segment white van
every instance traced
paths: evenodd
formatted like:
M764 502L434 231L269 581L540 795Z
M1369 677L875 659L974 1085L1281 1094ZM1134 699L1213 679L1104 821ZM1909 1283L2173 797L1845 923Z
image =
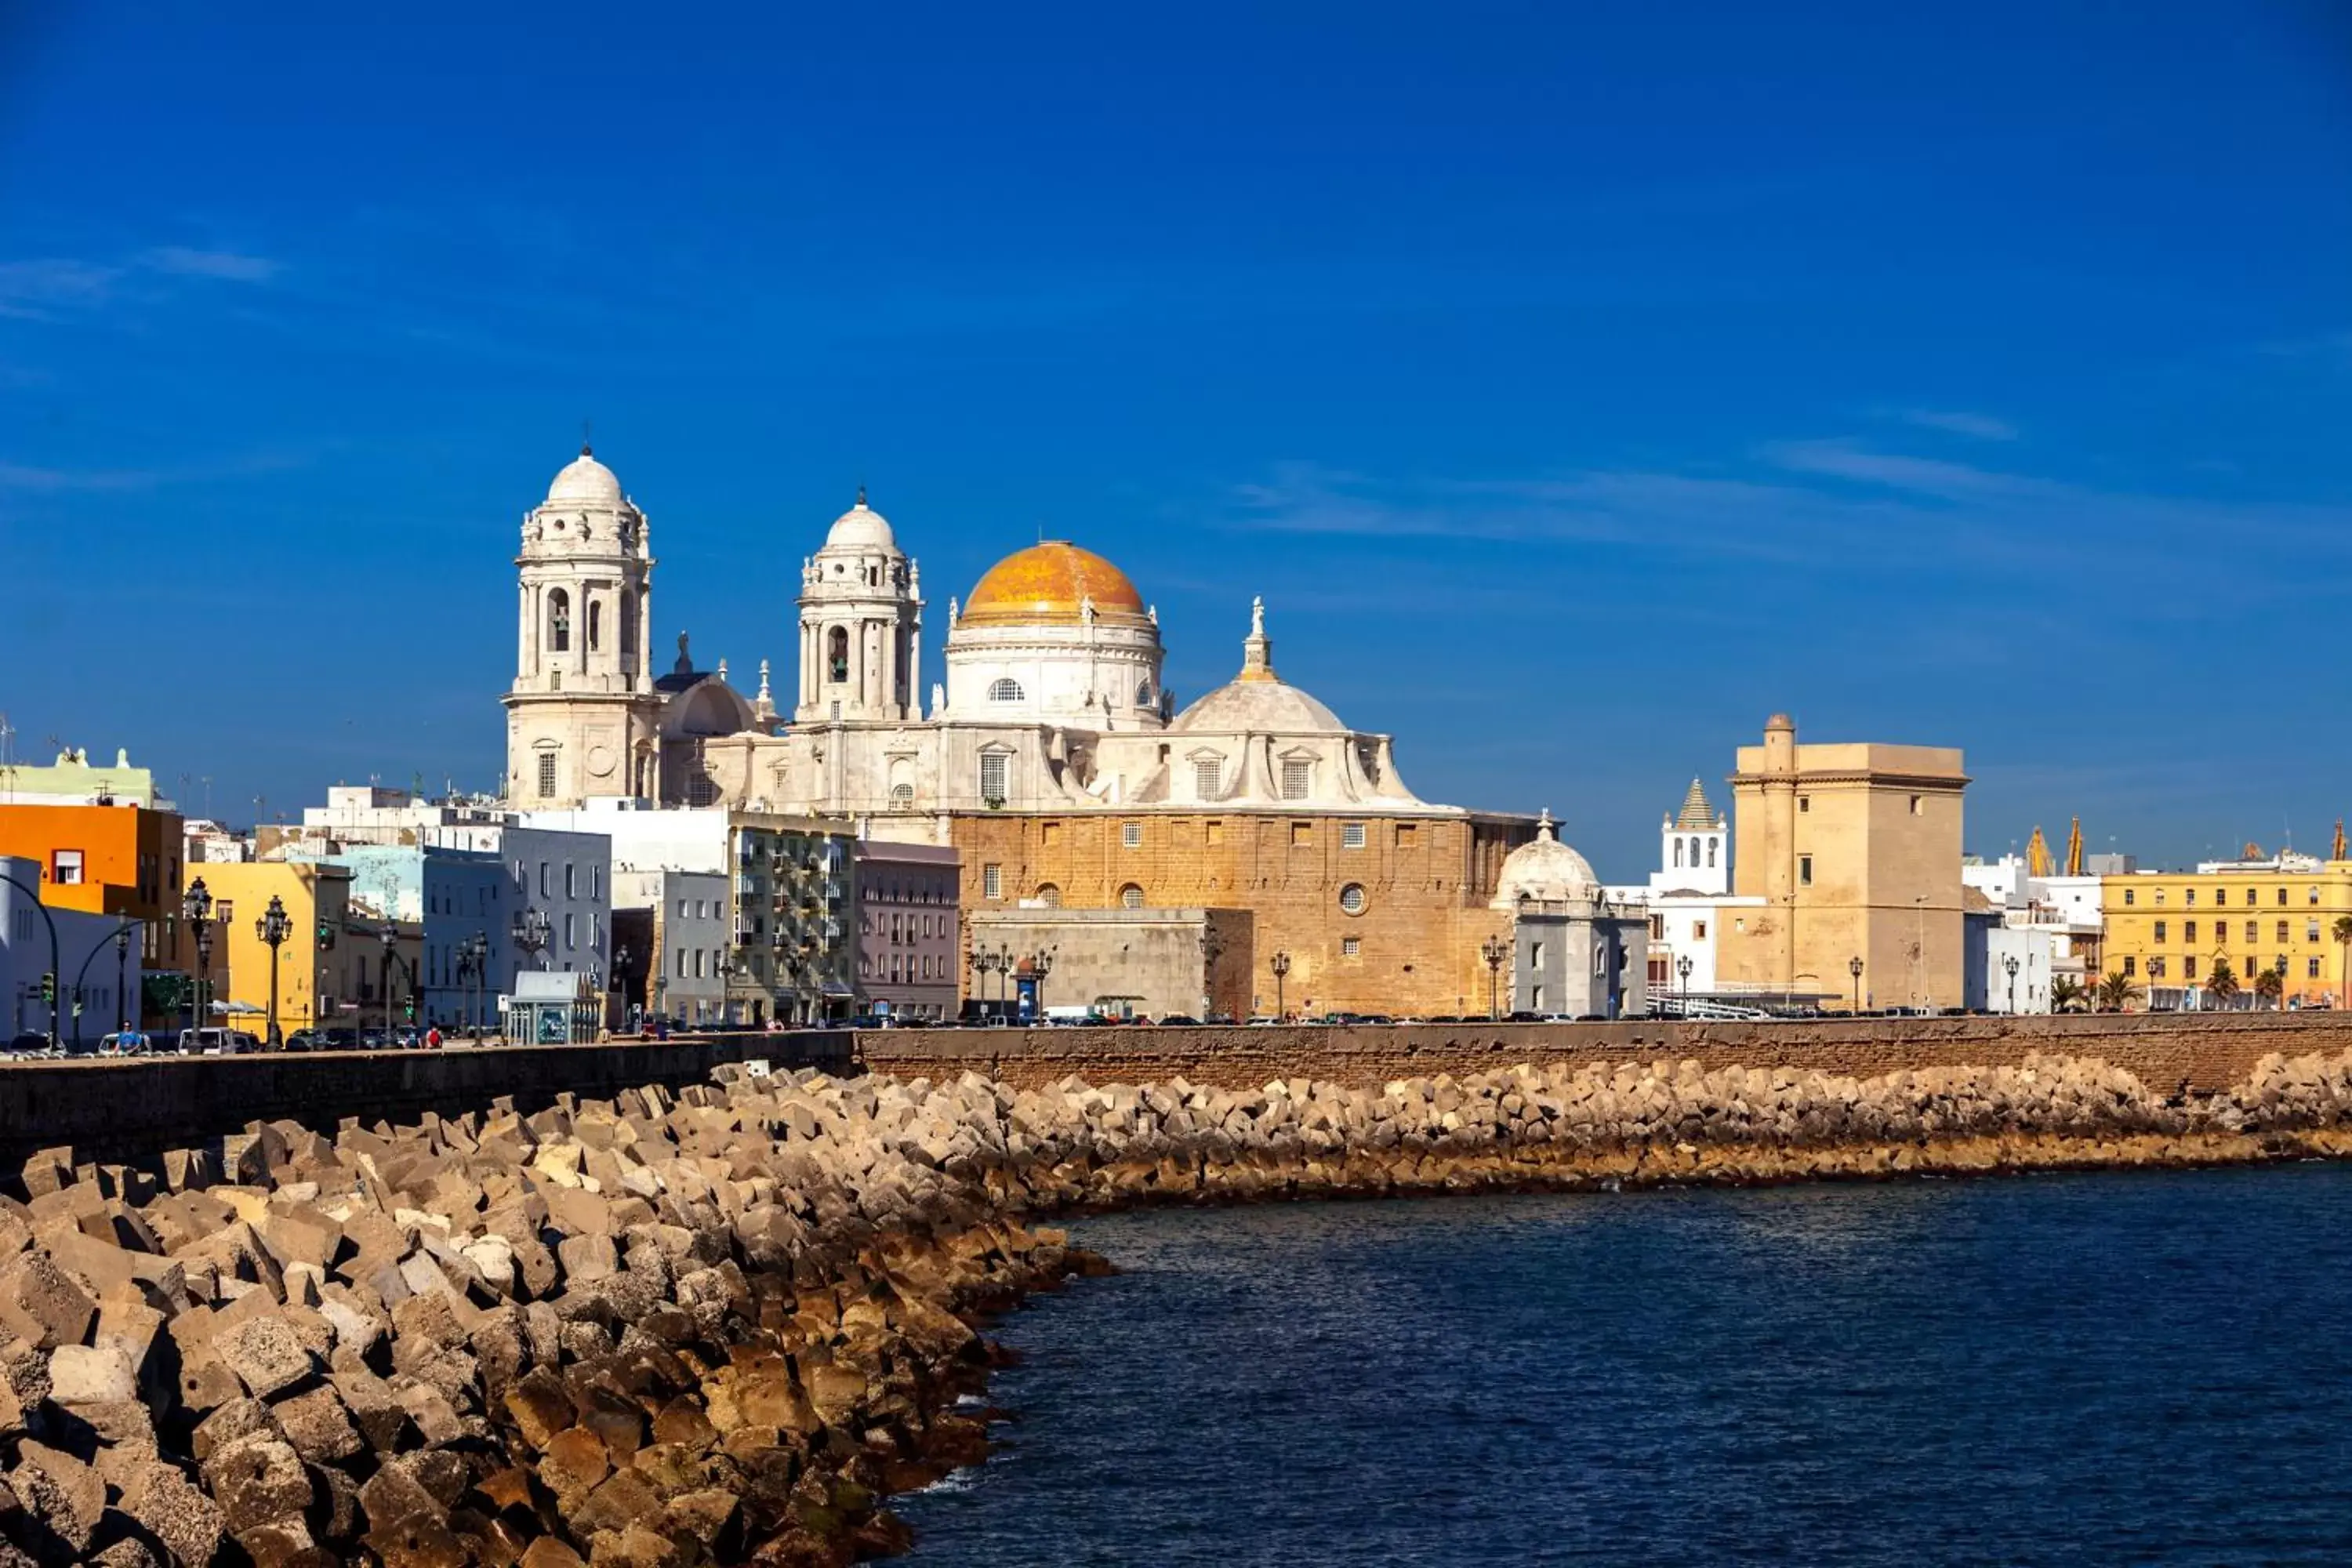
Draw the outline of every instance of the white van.
M183 1056L194 1055L215 1056L236 1053L239 1047L233 1030L216 1026L180 1030L177 1051Z

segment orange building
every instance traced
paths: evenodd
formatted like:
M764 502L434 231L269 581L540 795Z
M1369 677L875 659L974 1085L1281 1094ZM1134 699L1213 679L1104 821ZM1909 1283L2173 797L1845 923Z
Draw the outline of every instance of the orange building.
M183 819L178 814L127 805L0 804L0 853L37 862L42 873L41 900L55 907L104 914L142 924L141 965L145 973L193 971L194 954L180 912L183 895Z

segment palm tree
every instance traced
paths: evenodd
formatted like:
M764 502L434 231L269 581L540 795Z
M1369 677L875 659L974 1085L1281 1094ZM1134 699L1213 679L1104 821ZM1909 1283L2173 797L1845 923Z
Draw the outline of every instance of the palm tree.
M2274 967L2262 970L2254 979L2253 991L2259 1002L2267 1002L2273 1010L2277 1008L2284 991L2284 975L2280 970Z
M2098 1006L2104 1011L2121 1012L2127 1010L2129 1004L2140 997L2141 989L2132 977L2121 973L2112 973L2104 977L2096 986L2095 994Z
M2338 1006L2352 1005L2352 915L2338 916L2332 925L2332 934L2343 954L2343 984L2339 991Z
M2217 955L2205 987L2224 1006L2243 988L2226 957Z
M2062 976L2053 979L2050 988L2050 1001L2053 1012L2070 1012L2079 1010L2085 998L2085 994L2082 985L2071 977Z

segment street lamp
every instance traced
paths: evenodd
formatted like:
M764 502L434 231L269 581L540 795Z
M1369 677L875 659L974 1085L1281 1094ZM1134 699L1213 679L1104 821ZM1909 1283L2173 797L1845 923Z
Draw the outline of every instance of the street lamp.
M2016 1015L2017 1009L2015 992L2016 977L2021 966L2016 955L2012 953L2004 957L2003 965L2008 976L2008 1010L2011 1015Z
M1483 942L1479 951L1489 972L1489 1005L1490 1022L1499 1017L1498 996L1498 981L1499 970L1511 950L1497 937L1490 937Z
M488 939L486 932L478 931L471 936L459 941L456 950L457 965L461 984L468 984L472 992L471 1026L478 1040L483 1009L483 989L487 976Z
M256 934L270 950L268 1030L268 1043L273 1048L283 1047L279 1019L279 949L290 935L291 923L279 896L273 893L266 911L256 920Z
M1270 969L1276 982L1277 993L1276 1019L1286 1018L1284 998L1284 985L1285 980L1292 966L1292 960L1286 951L1276 951L1270 959Z
M117 932L116 941L118 962L118 1036L131 1029L127 994L127 959L131 931L127 926Z
M379 937L383 951L383 968L384 1035L386 1047L390 1047L394 1043L393 1004L394 962L399 933L396 925L388 919L380 930Z
M1054 964L1053 952L1049 950L1032 953L1029 962L1034 980L1035 1011L1033 1021L1042 1024L1044 1020L1045 1005L1044 996L1045 982Z
M1681 984L1682 997L1681 1016L1686 1020L1689 1016L1689 988L1690 977L1695 968L1695 959L1686 953L1679 956L1675 966Z
M1864 963L1861 956L1855 955L1850 959L1848 969L1853 984L1853 1013L1858 1016L1861 1012L1861 979L1865 968Z
M610 977L610 990L621 993L623 1004L622 1024L626 1024L627 990L623 979L623 971L632 959L631 950L625 943L615 946L612 958L612 972Z
M976 977L981 1017L988 1016L986 976L995 969L997 962L996 953L983 947L975 946L970 955L970 963Z
M552 921L548 912L534 906L524 911L516 911L509 927L511 941L539 960L542 968L550 967L546 955L551 941Z
M208 1012L205 994L213 935L210 921L214 900L202 878L198 876L189 886L184 898L184 914L190 923L197 952L199 977L191 1009L191 1028L201 1027Z
M2282 1011L2285 1010L2288 955L2282 953L2277 956L2275 972L2279 981L2278 992L2274 1004L2274 1009Z

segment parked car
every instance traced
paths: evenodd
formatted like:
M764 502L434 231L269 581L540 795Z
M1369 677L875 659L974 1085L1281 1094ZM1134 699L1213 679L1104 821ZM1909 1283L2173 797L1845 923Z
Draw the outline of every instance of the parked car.
M142 1031L131 1030L116 1033L110 1033L103 1037L99 1047L99 1054L102 1056L143 1056L151 1053L152 1047L150 1037Z
M1283 1020L1274 1016L1255 1015L1247 1019L1246 1027L1268 1027L1279 1026Z
M351 1051L362 1048L359 1032L355 1028L335 1027L321 1032L324 1043L320 1048L337 1051Z
M234 1032L218 1026L205 1026L197 1028L184 1028L178 1033L177 1047L178 1054L215 1056L235 1053L236 1048L233 1042Z
M11 1055L47 1054L50 1048L49 1039L45 1034L28 1031L19 1033L12 1037L6 1048Z
M1168 1015L1156 1020L1158 1025L1165 1026L1197 1026L1202 1021L1194 1016L1184 1015Z

